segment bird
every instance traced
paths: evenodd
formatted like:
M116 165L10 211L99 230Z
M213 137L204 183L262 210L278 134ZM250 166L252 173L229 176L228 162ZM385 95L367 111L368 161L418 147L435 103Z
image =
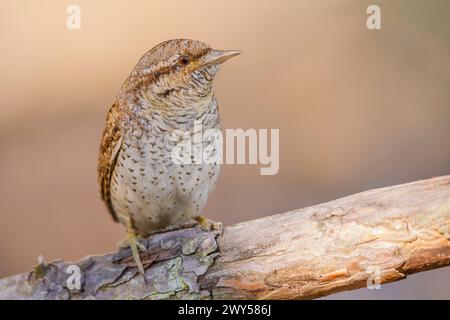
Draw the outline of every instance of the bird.
M201 214L209 195L216 185L220 169L220 162L204 163L179 163L173 160L173 152L178 143L173 137L174 132L180 131L185 132L191 137L195 135L194 128L196 123L200 123L203 130L208 129L222 130L218 106L213 90L213 81L222 64L229 59L242 53L238 50L215 50L203 42L189 39L173 39L158 44L143 55L122 85L106 117L106 124L101 138L98 162L98 180L101 196L114 221L124 224L127 236L121 246L129 247L139 272L147 279L138 250L145 251L145 247L139 241L158 230L185 224L194 219L204 228L211 227L212 222ZM211 146L212 142L202 141L202 145ZM214 144L212 152L220 152Z

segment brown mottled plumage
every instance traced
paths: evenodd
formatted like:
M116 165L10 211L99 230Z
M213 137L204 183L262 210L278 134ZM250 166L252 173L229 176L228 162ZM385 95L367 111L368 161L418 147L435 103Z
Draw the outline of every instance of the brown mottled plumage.
M119 150L120 150L123 136L122 129L123 127L119 108L117 103L114 103L107 115L106 126L103 132L100 150L98 168L98 179L101 191L101 197L105 202L109 211L116 222L118 222L118 219L114 211L110 198L110 185L111 173L114 168Z
M199 216L209 194L215 185L219 171L219 163L201 164L176 164L171 157L173 149L177 142L172 140L172 135L175 130L183 130L193 137L194 133L194 123L201 123L203 129L220 129L220 119L216 100L212 90L212 81L222 62L240 53L239 51L228 51L214 50L205 44L194 40L178 39L164 42L152 49L143 56L122 86L115 101L108 114L100 148L98 168L98 178L102 197L114 219L126 225L128 233L128 241L140 271L145 275L137 250L136 235L147 236L153 231L173 225L181 224ZM209 144L202 142L203 148ZM214 147L213 152L221 152Z

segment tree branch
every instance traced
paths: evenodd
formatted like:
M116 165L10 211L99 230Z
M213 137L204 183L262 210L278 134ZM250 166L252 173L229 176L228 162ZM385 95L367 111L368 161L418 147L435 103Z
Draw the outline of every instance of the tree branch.
M193 227L157 234L144 241L148 252L143 259L150 282L145 284L133 264L129 250L98 256L88 256L74 263L81 271L81 290L70 290L71 274L66 272L69 262L58 261L50 263L41 263L31 272L0 280L0 299L110 299L114 298L163 299L249 299L298 299L313 298L366 286L368 281L384 283L403 279L409 274L450 265L450 175L437 178L391 187L369 191L315 206L242 223L224 228L223 235L216 232L205 232Z

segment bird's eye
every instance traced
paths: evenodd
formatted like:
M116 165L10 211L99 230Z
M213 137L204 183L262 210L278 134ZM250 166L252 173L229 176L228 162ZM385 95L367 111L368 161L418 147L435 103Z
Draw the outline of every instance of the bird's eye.
M179 60L180 64L183 65L188 65L190 61L190 58L188 56L184 55L180 57Z

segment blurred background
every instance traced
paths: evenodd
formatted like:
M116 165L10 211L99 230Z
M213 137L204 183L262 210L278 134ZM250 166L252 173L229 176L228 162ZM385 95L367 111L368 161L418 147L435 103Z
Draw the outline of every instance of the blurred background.
M183 37L201 40L218 49L242 49L245 53L224 66L215 81L215 92L219 102L224 128L280 128L280 170L276 176L259 176L259 166L224 165L217 188L210 198L205 213L211 218L230 224L320 203L361 191L450 173L450 40L449 1L401 0L376 2L381 8L382 30L369 31L366 26L366 8L375 1L350 0L212 1L133 1L19 1L5 0L0 15L0 277L28 271L41 253L48 261L58 258L76 260L89 253L101 253L114 250L117 241L125 236L123 227L113 222L99 198L96 176L98 146L106 114L119 88L142 54L161 41ZM450 267L411 276L410 280L383 286L381 290L366 289L333 295L328 298L450 298ZM81 30L67 30L67 8L72 3L81 8Z

